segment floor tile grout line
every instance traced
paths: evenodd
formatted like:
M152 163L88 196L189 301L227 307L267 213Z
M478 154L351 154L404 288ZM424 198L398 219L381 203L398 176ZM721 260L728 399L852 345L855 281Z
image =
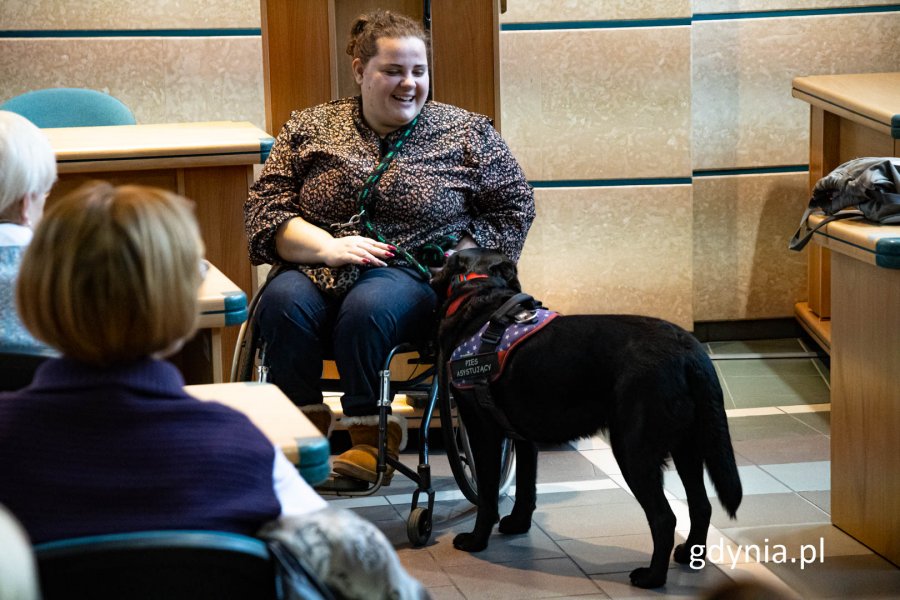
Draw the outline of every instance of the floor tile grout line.
M719 537L722 542L737 546L740 545L716 527L710 524L707 534L707 540L709 540L711 535ZM684 511L684 514L688 514L689 508L686 502L673 497L669 499L670 505L674 503L679 510ZM756 563L770 575L791 589L788 582L782 579L764 563ZM619 483L623 490L628 493L633 497L634 496L621 474L616 477L609 474L610 478ZM721 571L732 580L737 580L731 575L715 563L709 563L707 566L713 565Z
M710 358L713 362L733 360L765 360L769 359L773 360L790 359L810 359L819 357L816 353L808 352L781 352L759 353L745 352L747 353L711 354Z
M728 400L732 404L734 409L738 408L737 407L733 394L728 383L727 379L719 366L714 361L713 363L714 369L719 376L721 383L721 387L723 388L723 392L727 393Z
M831 391L830 379L825 374L819 366L819 362L813 359L813 366L822 378L827 388Z

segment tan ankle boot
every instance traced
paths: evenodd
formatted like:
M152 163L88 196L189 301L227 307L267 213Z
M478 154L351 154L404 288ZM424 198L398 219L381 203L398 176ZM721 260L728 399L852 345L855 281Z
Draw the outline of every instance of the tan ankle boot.
M300 407L300 409L308 419L326 438L329 438L334 426L334 416L329 406L324 403L319 404L313 404Z
M332 467L335 472L341 475L373 483L377 480L378 416L368 417L344 417L343 422L347 423L353 447L333 460ZM399 457L399 452L405 448L407 440L407 425L405 417L389 414L386 435L386 454L395 459ZM387 486L392 478L394 469L388 465L382 483Z

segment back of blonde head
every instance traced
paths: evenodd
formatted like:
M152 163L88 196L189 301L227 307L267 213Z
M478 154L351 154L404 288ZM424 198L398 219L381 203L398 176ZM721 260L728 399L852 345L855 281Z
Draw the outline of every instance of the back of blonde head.
M199 261L202 257L202 243L190 203L180 196L158 189L139 186L114 187L101 181L84 185L56 203L46 212L22 261L17 288L17 300L22 321L33 335L71 358L102 367L163 353L194 332L198 315L197 292L200 281Z
M50 190L57 176L55 156L48 139L35 125L20 115L6 111L0 111L0 216L4 215L19 201L28 195L42 195Z

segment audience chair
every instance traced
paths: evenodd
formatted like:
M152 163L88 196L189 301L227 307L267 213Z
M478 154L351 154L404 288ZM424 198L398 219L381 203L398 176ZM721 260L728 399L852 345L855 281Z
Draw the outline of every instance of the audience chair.
M38 366L46 360L48 356L33 354L24 354L0 349L0 391L11 391L20 389L30 384Z
M40 582L44 600L87 598L94 600L148 600L152 599L181 600L260 600L290 598L328 600L333 597L321 582L280 547L272 551L262 540L238 534L213 531L150 531L82 537L39 544L34 547ZM285 576L284 559L292 561ZM291 595L287 594L286 583L291 585Z
M48 88L28 92L10 99L0 105L0 109L20 114L41 128L124 125L132 125L136 123L135 117L129 108L115 97L95 90L79 88Z

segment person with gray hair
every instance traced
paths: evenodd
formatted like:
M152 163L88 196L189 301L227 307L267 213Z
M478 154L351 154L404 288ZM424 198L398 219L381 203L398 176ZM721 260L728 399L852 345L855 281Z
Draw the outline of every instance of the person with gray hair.
M51 351L48 347L34 339L21 324L14 301L15 282L24 250L31 240L34 228L42 217L45 200L57 177L55 156L48 139L39 129L24 117L8 111L0 111L0 351L27 354L45 354Z
M0 600L39 600L40 596L37 572L30 542L24 530L15 518L4 506L0 504L0 548L4 549L0 555Z

